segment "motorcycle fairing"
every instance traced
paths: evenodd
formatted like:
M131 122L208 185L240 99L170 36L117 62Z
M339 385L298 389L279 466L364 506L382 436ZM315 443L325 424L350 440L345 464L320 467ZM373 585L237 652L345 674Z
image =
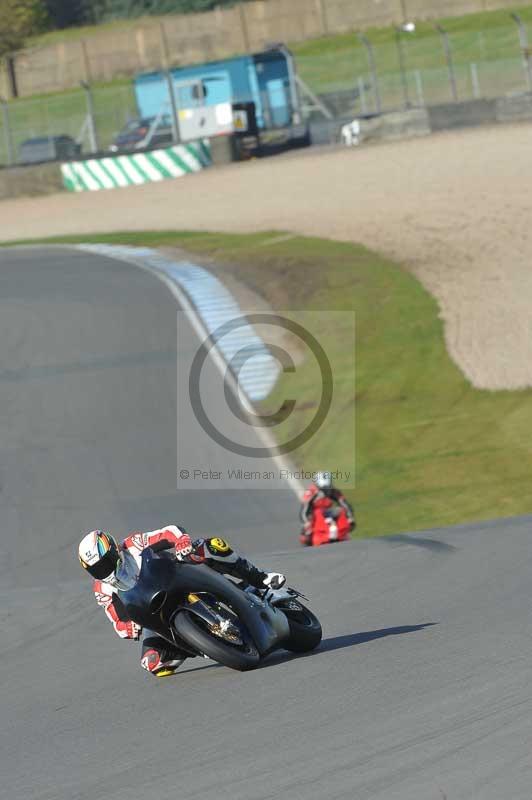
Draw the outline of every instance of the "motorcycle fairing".
M119 590L117 594L126 609L130 619L172 641L171 619L176 610L186 607L188 613L194 613L194 605L187 602L187 595L197 593L210 593L233 609L253 640L260 654L264 655L277 646L290 635L288 622L284 614L255 595L244 592L228 579L204 565L176 561L174 557L165 551L155 554L151 548L146 548L142 554L142 563L138 580L132 588L126 591Z

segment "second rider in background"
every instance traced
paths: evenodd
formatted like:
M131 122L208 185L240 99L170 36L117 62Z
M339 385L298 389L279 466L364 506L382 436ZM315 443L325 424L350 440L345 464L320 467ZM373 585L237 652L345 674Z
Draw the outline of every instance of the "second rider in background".
M349 526L349 532L353 531L356 526L353 509L342 493L333 486L331 472L317 472L314 481L306 491L303 497L300 513L300 518L303 526L300 536L300 543L306 546L311 546L316 543L313 539L314 529L318 515L322 515L329 509L343 509Z

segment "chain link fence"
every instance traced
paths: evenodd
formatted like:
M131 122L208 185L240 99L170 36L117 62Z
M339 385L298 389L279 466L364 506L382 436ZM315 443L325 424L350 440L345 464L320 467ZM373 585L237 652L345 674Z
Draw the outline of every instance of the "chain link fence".
M361 34L350 34L336 40L316 40L306 52L295 53L301 99L306 117L324 115L340 119L407 108L430 106L458 101L516 95L532 91L532 51L528 46L530 32L518 17L509 18L508 24L481 31L456 31L423 25L417 29L412 23L397 27L391 40L388 30L385 40ZM58 159L62 160L109 150L118 133L138 116L133 84L129 83L105 87L86 87L74 91L6 102L0 98L0 166ZM262 112L268 128L290 124L290 112L281 101L272 109L266 103ZM286 94L286 87L280 87L281 94Z
M528 29L523 25L521 29L509 19L508 25L484 31L453 32L440 29L417 31L413 24L395 28L394 40L383 43L374 42L359 33L357 41L315 54L296 56L299 75L309 92L317 96L334 116L378 113L405 108L517 94L532 90L532 51L528 47Z
M9 165L40 162L50 160L64 160L108 149L119 131L131 120L137 116L136 102L132 85L101 88L81 88L76 91L9 102L0 101L0 164Z

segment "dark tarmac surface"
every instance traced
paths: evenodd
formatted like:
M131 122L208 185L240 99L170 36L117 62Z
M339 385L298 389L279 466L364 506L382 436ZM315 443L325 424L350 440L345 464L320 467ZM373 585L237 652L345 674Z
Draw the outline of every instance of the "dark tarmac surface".
M186 441L186 428L176 422L176 370L185 377L198 341L190 330L176 338L175 300L161 283L134 267L78 252L51 249L0 251L0 615L2 621L0 771L0 798L83 800L180 797L190 800L260 800L280 796L291 800L376 799L381 800L529 800L532 771L531 631L530 620L531 518L494 522L416 535L355 542L318 551L294 550L297 502L291 491L175 491L177 429L187 459L199 448L209 448L214 469L233 457L204 440ZM199 659L191 659L174 678L156 681L139 668L140 645L119 640L92 598L90 583L77 565L76 546L83 531L102 526L122 535L131 529L149 529L174 520L198 534L224 534L265 566L284 570L292 583L307 594L325 629L321 650L304 657L273 656L261 670L240 674Z

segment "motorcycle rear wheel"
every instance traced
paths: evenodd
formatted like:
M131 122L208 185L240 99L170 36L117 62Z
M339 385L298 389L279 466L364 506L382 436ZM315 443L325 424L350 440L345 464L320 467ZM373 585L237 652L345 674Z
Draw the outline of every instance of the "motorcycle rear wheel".
M249 640L245 641L243 646L233 645L225 642L208 631L206 624L192 612L185 610L177 614L174 620L174 626L179 636L201 653L223 665L236 670L243 671L252 669L258 665L260 657L255 645Z
M290 636L288 640L283 643L283 648L291 652L298 653L308 652L314 649L320 644L322 637L322 628L318 619L311 611L298 601L291 601L287 605L280 604L276 606L286 615L290 629ZM299 609L289 607L297 604Z

